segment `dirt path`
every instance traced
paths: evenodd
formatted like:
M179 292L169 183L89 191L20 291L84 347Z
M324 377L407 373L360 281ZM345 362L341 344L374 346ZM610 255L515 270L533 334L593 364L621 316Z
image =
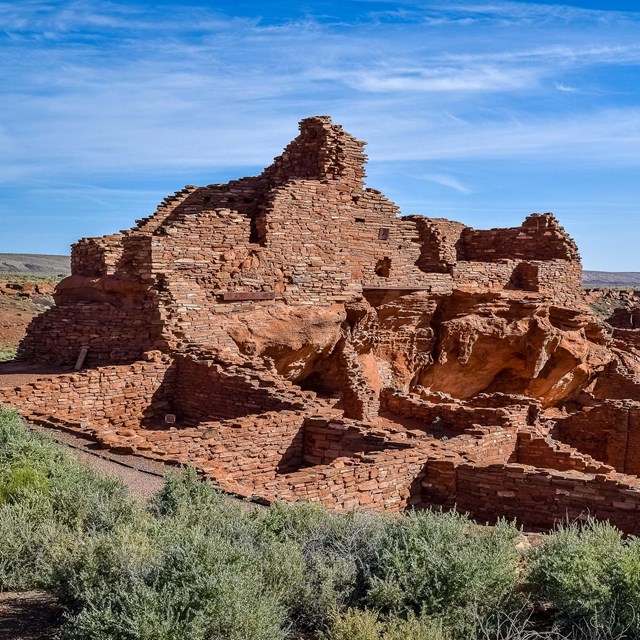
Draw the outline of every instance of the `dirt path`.
M81 463L104 475L120 478L131 493L144 501L148 501L163 486L163 477L169 467L160 463L133 456L116 454L99 448L93 441L82 438L66 432L32 425L31 429L45 434L57 442L70 448Z
M59 625L62 613L62 609L55 597L45 592L36 591L19 593L0 593L0 640L50 640Z
M10 388L23 385L37 380L41 377L50 377L54 375L61 375L74 372L69 369L65 369L42 363L31 363L19 360L0 363L0 388Z

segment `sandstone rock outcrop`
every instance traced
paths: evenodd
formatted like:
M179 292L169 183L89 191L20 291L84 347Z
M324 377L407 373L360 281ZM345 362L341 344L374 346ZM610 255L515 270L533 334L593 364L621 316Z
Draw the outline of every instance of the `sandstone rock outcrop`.
M72 250L72 274L56 287L56 306L34 320L20 350L22 357L71 367L82 348L87 348L86 370L0 392L0 401L15 405L31 420L85 433L107 447L170 462L193 464L225 490L263 500L316 500L336 508L406 509L437 505L465 510L481 519L516 518L530 528L548 528L556 519L595 516L611 519L626 531L640 533L640 336L635 312L611 311L609 324L588 305L608 305L584 294L578 248L551 213L529 215L519 227L480 231L440 218L400 216L398 208L375 189L364 187L364 145L326 117L303 119L299 135L262 175L204 187L190 186L163 201L155 213L121 234L80 240Z

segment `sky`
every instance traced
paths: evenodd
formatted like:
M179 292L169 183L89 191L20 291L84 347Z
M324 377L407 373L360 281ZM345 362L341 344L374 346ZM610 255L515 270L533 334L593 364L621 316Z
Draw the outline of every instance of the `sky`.
M117 232L152 212L163 197L189 184L204 185L259 173L297 133L297 121L310 115L328 115L368 145L367 185L381 190L399 205L403 213L452 218L475 228L517 226L529 213L552 211L578 243L586 269L640 272L640 1L515 2L500 0L300 0L193 1L0 0L0 252L65 254L77 238Z

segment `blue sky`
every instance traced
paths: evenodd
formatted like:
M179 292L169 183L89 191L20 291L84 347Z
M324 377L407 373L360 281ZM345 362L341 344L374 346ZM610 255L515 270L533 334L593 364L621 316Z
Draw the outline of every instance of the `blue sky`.
M150 212L165 195L187 184L206 184L258 173L297 132L297 120L308 115L327 114L369 145L368 184L385 192L405 212L452 218L478 228L517 225L530 212L554 211L579 244L586 269L640 270L640 2L511 2L499 0L415 0L400 2L359 0L194 2L189 3L80 0L0 1L0 252L65 253L76 238L115 232Z

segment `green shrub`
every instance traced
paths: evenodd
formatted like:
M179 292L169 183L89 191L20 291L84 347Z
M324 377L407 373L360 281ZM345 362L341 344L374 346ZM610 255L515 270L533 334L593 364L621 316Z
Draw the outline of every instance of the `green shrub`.
M263 578L259 554L210 535L198 527L173 530L178 536L160 535L158 523L144 530L125 528L112 533L95 536L87 541L71 563L62 569L58 577L66 601L73 604L62 637L72 639L105 638L157 640L196 640L212 638L235 640L275 640L285 637L286 612Z
M345 513L332 512L318 505L304 503L289 505L283 503L274 505L267 511L254 514L253 523L260 539L271 540L287 545L290 550L288 589L285 599L296 628L301 631L327 628L332 612L350 606L356 606L365 600L372 569L376 567L384 539L393 529L393 519L382 515L374 515L356 511Z
M620 531L608 523L591 520L584 525L568 524L561 527L552 535L545 536L543 543L530 555L531 569L529 579L532 592L538 599L550 602L556 611L557 622L560 627L569 630L577 630L585 636L640 638L640 546L637 539L624 540Z
M380 620L378 614L369 609L362 610L350 609L343 613L334 613L330 631L322 635L322 640L446 640L447 637L440 624L425 619L411 618L405 620L396 618L386 621Z
M65 558L84 536L110 530L123 523L137 521L144 517L143 509L128 496L122 484L117 480L101 477L80 464L71 454L45 437L27 429L20 418L13 412L0 408L0 541L0 590L13 589L52 588L54 567L65 562Z
M17 351L16 348L10 347L0 347L0 362L7 362L13 360L16 356Z
M49 492L49 482L44 471L38 468L31 462L26 460L11 465L7 465L0 470L0 504L8 502L16 502L32 498L32 494L36 494L36 500L38 495L43 496Z
M640 538L630 538L625 541L620 559L612 574L612 601L615 606L614 610L608 614L610 618L615 611L615 629L626 631L630 637L640 638Z
M342 640L640 640L640 540L626 539L610 525L594 523L563 526L523 559L516 550L516 527L501 521L494 527L479 527L457 513L420 512L406 517L367 514L362 512L335 513L313 504L277 504L267 509L249 507L222 495L192 470L169 474L161 491L146 509L128 495L119 481L101 477L79 464L67 450L26 428L16 414L0 409L0 590L43 588L56 592L67 609L61 636L69 640L196 640L208 638L235 640L321 639ZM555 608L555 627L534 631L528 595Z
M454 512L444 513L425 511L397 520L393 534L385 537L379 563L373 575L367 600L371 606L384 612L406 615L441 617L450 628L469 634L471 619L509 607L513 604L518 577L518 555L514 541L518 533L513 525L501 521L494 527L482 528L472 524L467 518Z

